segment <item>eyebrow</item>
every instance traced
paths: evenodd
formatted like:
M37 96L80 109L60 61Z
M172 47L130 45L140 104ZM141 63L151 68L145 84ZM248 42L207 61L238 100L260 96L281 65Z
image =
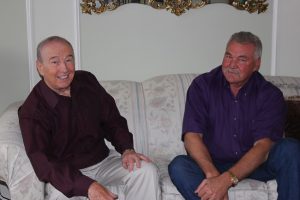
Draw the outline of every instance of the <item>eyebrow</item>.
M60 57L58 56L52 56L54 57L50 57L49 60L55 59ZM69 58L70 57L74 58L75 57L71 54L67 56L64 58Z

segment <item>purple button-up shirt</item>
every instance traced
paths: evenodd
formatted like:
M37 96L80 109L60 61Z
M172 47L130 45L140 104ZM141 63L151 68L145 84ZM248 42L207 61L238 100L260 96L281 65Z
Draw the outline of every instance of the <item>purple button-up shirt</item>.
M183 140L185 133L190 132L202 133L204 142L214 160L222 162L236 162L253 146L255 142L263 138L269 138L275 142L282 138L283 134L286 109L282 92L272 84L264 79L260 72L255 72L246 84L241 88L236 97L232 94L228 83L224 77L220 66L209 72L196 77L188 89L183 124Z
M74 196L87 196L88 188L94 180L82 174L79 169L93 165L101 161L108 156L109 151L103 139L109 140L115 147L118 152L122 153L125 149L129 149L133 148L133 140L132 135L128 129L126 119L121 116L113 99L98 82L94 75L90 73L82 71L76 71L74 79L71 85L71 97L67 97L59 95L53 91L41 80L34 88L24 103L19 110L19 120L26 151L38 178L42 181L49 182L56 188L69 197Z

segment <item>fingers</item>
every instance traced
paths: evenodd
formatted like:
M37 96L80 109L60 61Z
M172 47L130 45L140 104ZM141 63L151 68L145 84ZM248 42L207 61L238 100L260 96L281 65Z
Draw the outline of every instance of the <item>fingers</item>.
M110 191L100 184L96 182L94 182L89 186L88 193L88 198L91 200L97 200L101 199L106 200L111 200L118 199L118 196Z
M133 171L134 167L140 168L141 166L141 161L143 160L147 162L151 162L151 160L146 156L142 154L137 153L133 151L132 152L124 154L123 153L122 160L122 164L124 168L129 170L130 172Z

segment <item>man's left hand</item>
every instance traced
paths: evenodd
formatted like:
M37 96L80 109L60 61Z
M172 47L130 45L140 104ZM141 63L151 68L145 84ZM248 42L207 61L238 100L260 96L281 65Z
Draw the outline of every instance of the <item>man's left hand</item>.
M202 200L223 200L228 199L228 189L229 189L231 185L230 181L228 181L228 178L223 175L219 175L219 176L208 178L203 180L202 182L195 191Z
M146 156L142 154L138 153L131 149L127 149L129 150L125 150L122 155L122 164L124 168L129 170L130 172L133 171L135 164L137 168L140 168L141 166L141 161L143 160L147 162L151 162L151 160Z

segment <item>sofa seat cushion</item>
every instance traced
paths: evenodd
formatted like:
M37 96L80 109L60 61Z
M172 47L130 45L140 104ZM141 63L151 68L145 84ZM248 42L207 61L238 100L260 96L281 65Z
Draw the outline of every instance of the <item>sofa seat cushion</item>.
M229 194L230 200L267 200L269 195L268 190L268 186L266 183L259 181L251 179L245 179L240 182L236 187L232 187L229 191ZM163 198L166 199L183 199L182 197L176 188L171 181L168 172L168 165L170 161L161 159L155 159L155 163L156 163L159 170L162 191L162 195L167 197ZM276 192L276 187L275 190Z
M267 182L268 191L269 193L269 200L277 200L278 195L277 190L277 184L276 180L271 180Z
M252 199L259 200L267 200L268 198L268 188L266 183L259 181L251 179L245 179L240 182L239 182L237 186L235 187L230 188L229 193L229 199L232 200L254 200Z
M172 194L176 195L180 195L181 196L177 189L176 188L171 181L168 172L168 165L170 162L171 161L160 159L155 159L154 163L155 162L158 168L160 179L160 181L162 193Z

